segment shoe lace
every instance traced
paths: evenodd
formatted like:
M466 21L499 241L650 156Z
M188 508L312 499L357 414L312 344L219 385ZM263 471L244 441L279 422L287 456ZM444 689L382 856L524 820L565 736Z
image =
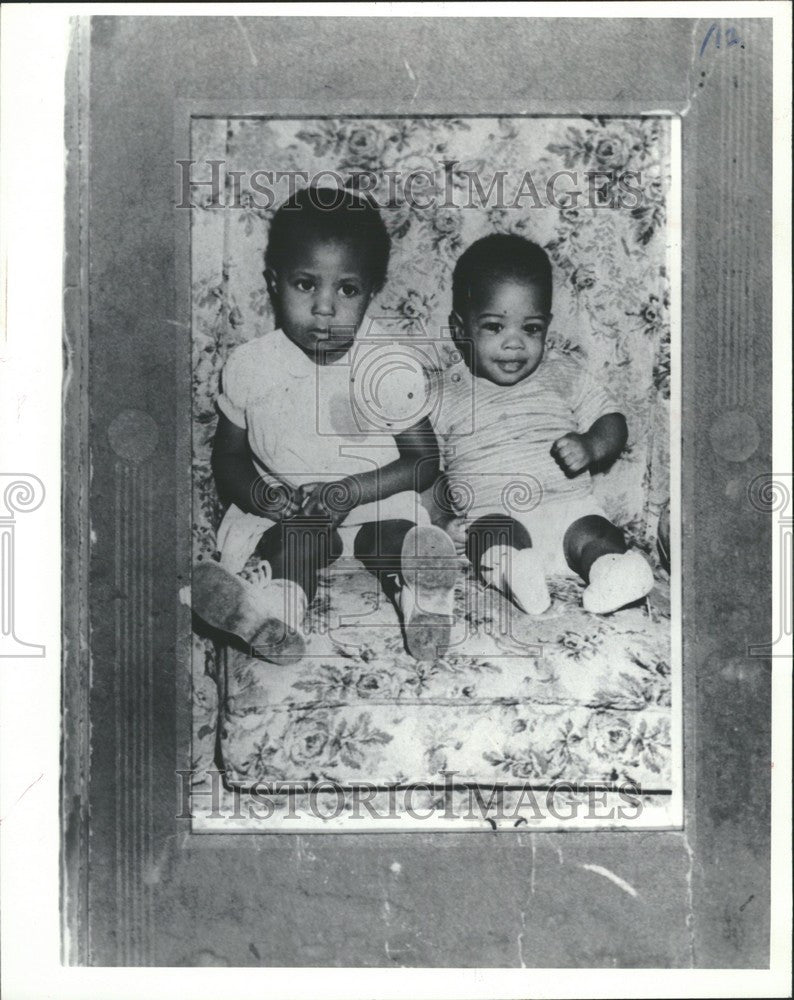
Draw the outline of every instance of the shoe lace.
M255 566L250 569L249 574L250 582L255 586L261 589L266 589L270 584L273 578L272 567L268 560L260 560Z

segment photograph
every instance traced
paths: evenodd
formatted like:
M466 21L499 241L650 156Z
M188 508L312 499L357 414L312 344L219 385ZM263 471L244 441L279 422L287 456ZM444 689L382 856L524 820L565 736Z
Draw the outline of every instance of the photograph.
M666 3L4 5L0 38L0 424L0 895L3 996L15 1000L254 995L296 1000L791 996L792 475L791 466L791 9L784 2Z
M448 828L465 825L672 826L681 824L680 568L670 514L679 446L669 429L680 424L676 385L680 265L678 125L665 118L533 117L289 119L193 117L189 157L180 160L181 209L191 212L192 467L193 788L197 830L299 828L283 818L296 808L309 829ZM264 804L233 793L282 788ZM218 809L218 773L226 795Z

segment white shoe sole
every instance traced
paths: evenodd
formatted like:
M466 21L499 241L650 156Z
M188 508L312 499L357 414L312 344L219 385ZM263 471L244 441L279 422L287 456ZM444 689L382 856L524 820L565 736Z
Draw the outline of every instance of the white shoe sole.
M405 537L401 554L401 571L404 582L402 598L404 635L407 650L416 660L434 660L445 654L449 646L454 618L454 588L458 572L457 557L453 541L442 529L432 526L413 527Z
M642 556L632 560L637 568L628 573L624 567L622 572L617 572L621 567L620 563L615 563L615 568L609 577L587 587L583 594L582 601L585 611L596 614L609 614L646 597L651 591L655 583L652 570Z

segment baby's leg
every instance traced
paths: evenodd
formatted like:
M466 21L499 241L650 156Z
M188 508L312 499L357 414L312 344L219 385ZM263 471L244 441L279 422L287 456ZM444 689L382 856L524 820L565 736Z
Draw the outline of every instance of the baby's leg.
M565 557L569 566L589 584L583 595L583 608L594 613L609 613L647 596L654 584L652 569L640 551L628 549L622 531L605 518L598 515L588 515L572 523L566 531L563 541Z
M342 542L338 532L325 520L299 516L275 524L263 534L256 548L256 555L261 559L265 559L270 563L273 580L283 579L297 584L305 595L308 604L316 594L318 573L338 559L342 551Z
M563 545L566 562L585 582L589 581L590 570L594 562L605 554L624 554L627 550L623 532L605 518L598 515L588 515L575 521L567 528L563 541Z
M264 533L256 549L256 555L270 563L272 579L262 595L267 604L268 614L259 632L255 645L257 654L266 659L279 661L279 655L285 647L297 658L305 653L304 622L307 607L316 594L319 571L332 563L342 552L342 542L336 530L332 529L329 522L298 516L275 525Z
M398 519L363 524L356 534L354 545L354 554L372 574L378 577L388 596L395 598L401 584L399 577L401 566L401 555L403 543L410 530L415 526L414 522L404 519Z
M270 563L272 577L264 588L253 585L214 561L203 562L194 568L191 591L191 603L194 612L206 623L241 640L254 655L274 663L287 664L297 662L305 653L303 622L307 605L316 592L318 570L332 562L341 553L341 541L337 533L315 519L296 518L271 526L260 539L254 554Z
M443 655L448 648L453 621L454 587L457 570L457 559L453 543L447 534L439 528L428 525L418 526L408 520L394 520L363 525L357 534L354 548L355 554L369 570L378 576L386 594L396 604L402 618L406 648L418 660L431 660Z
M533 549L529 533L523 525L508 515L496 513L478 518L467 529L466 551L469 560L484 582L504 592L526 613L541 614L550 606L550 596L546 585L544 568Z

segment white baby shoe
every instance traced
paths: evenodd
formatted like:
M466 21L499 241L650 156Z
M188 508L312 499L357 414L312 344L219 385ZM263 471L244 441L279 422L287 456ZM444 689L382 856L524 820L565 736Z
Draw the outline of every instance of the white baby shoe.
M648 595L654 586L654 579L652 569L643 555L634 548L622 554L606 554L595 560L590 569L589 584L583 594L583 606L589 613L603 614L613 612Z
M419 526L411 529L404 539L401 555L401 572L403 584L399 597L406 647L409 653L417 660L434 660L444 655L448 649L454 618L454 588L458 570L458 560L452 539L441 529L434 526Z
M253 655L274 663L289 664L297 662L305 653L305 641L302 634L302 627L308 602L304 591L296 582L282 579L268 579L264 588L252 584L227 570L214 560L194 565L191 592L191 604L193 612L212 627L232 634L251 647Z
M551 600L546 581L544 566L533 548L518 549L505 545L496 545L485 551L480 562L480 568L484 581L504 593L515 602L520 609L529 614L540 615L549 608Z

